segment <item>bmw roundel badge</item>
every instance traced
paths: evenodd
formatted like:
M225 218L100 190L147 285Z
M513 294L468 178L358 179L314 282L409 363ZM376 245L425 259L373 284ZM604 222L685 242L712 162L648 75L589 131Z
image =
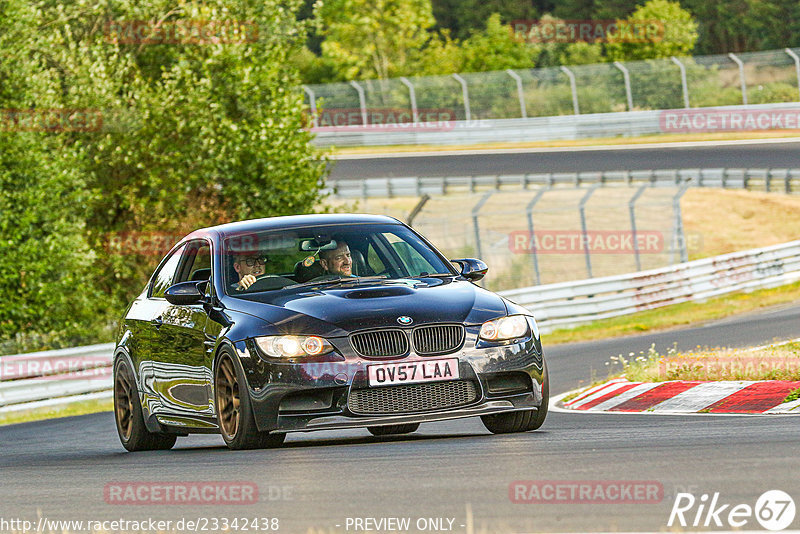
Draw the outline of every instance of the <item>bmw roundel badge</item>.
M397 318L398 323L402 325L409 325L413 323L413 319L411 317L407 316L401 316Z

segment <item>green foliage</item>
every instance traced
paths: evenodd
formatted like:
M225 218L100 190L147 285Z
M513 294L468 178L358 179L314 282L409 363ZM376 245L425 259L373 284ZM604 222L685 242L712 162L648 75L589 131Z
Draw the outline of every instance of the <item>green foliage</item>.
M582 41L576 42L546 42L539 45L539 54L537 60L538 66L578 65L599 63L607 61L603 54L603 45L599 43L590 43ZM561 19L548 14L541 18L541 24L556 27L569 18Z
M519 36L513 34L508 26L502 23L500 15L496 13L489 17L485 28L472 31L470 36L463 41L451 39L448 31L444 31L438 36L431 38L426 47L415 54L415 75L440 75L458 72L480 72L504 70L509 68L516 69L532 68L540 49L526 42Z
M321 45L323 57L329 58L340 72L343 79L366 78L386 78L408 74L409 53L424 46L430 37L428 31L434 24L430 0L320 0L315 6L315 14L321 27L320 34L325 38Z
M796 35L794 40L795 44L791 44L791 29L797 30L798 19L797 2L781 0L719 0L712 2L704 0L683 0L682 4L701 22L702 37L698 45L697 53L709 54L748 51L760 49L769 41L780 42L774 47L797 46ZM792 14L794 18L794 29L792 22Z
M54 155L54 144L43 134L19 133L0 137L0 236L0 274L0 340L24 341L24 334L35 332L51 334L50 343L63 344L86 338L94 321L93 312L102 296L97 290L91 268L94 257L85 239L82 207L88 196L78 173L63 167Z
M23 269L27 294L18 289L15 302L28 301L29 307L12 305L6 297L3 309L19 315L0 319L0 341L21 332L74 331L92 319L81 306L88 306L96 317L118 316L131 296L137 294L160 255L157 250L148 255L109 252L109 241L120 233L166 233L176 239L192 229L234 219L311 212L317 203L326 161L309 146L297 73L288 58L302 50L304 27L294 19L298 2L252 0L182 4L177 7L164 1L115 0L107 3L52 1L33 6L15 0L1 8L15 17L0 16L2 107L86 110L96 120L88 131L0 132L3 208L0 218L23 221L24 225L3 226L3 244L20 251L26 268L9 271L0 288L3 295L20 283ZM214 36L195 42L124 42L108 31L110 21L159 21L171 24L180 21L246 21L254 33L230 33L225 40Z
M527 2L516 0L433 0L433 12L439 28L447 29L451 31L453 35L462 40L467 38L476 31L480 31L487 25L487 21L494 14L498 14L504 25L514 20L526 20L537 19L543 12L532 2Z
M650 0L638 8L624 21L631 27L626 30L626 24L619 23L620 30L617 38L605 46L606 52L610 60L632 60L666 58L673 56L682 56L689 55L693 49L698 38L697 23L688 11L684 10L679 3L668 0ZM644 39L630 38L635 35L632 31L639 26L652 26L652 21L659 21L659 25L663 25L663 37L652 39L648 33ZM657 35L657 28L653 27L653 35Z
M474 32L462 44L462 72L477 72L499 70L510 68L532 68L535 50L522 39L512 33L507 25L502 24L500 14L494 13L489 18L484 31Z
M787 102L796 102L798 98L798 88L794 85L782 82L775 82L756 86L748 89L748 103L753 104Z

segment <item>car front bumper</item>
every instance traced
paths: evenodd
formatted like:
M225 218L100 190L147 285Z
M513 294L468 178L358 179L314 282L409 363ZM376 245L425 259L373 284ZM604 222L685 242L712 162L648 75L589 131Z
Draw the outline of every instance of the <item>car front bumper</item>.
M490 345L477 339L477 328L468 327L464 345L459 351L446 355L421 357L412 353L404 358L376 360L363 358L353 352L346 338L332 340L342 361L312 362L284 362L262 357L252 341L236 343L236 349L244 368L257 425L262 432L300 432L428 422L522 410L536 410L541 406L545 367L539 340L532 336L503 345ZM435 408L418 405L413 409L389 413L357 413L350 402L353 391L375 390L367 382L367 366L372 364L448 358L458 358L459 381L471 382L475 394L468 402ZM379 386L384 389L408 386Z

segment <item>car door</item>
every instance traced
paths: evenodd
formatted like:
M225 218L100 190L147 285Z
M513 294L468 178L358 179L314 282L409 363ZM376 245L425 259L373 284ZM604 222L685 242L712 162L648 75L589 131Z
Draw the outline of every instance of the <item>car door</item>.
M160 324L155 329L152 358L154 374L153 387L160 401L160 409L157 413L191 417L212 415L208 392L210 383L210 374L205 363L205 328L208 317L202 304L188 305L177 305L168 303L162 295L153 294L153 300L161 300ZM211 246L208 241L201 239L188 242L184 249L177 269L172 284L193 280L199 283L208 282L211 272Z

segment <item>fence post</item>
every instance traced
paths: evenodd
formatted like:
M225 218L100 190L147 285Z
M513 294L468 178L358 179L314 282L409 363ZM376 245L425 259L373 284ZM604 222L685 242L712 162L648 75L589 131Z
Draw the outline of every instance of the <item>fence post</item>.
M800 58L794 51L789 48L784 48L785 52L794 60L797 80L798 86L798 93L800 96Z
M540 285L541 283L537 251L534 225L533 220L533 209L544 193L550 190L549 188L542 187L528 204L526 208L526 213L531 243L531 254L536 280L536 285Z
M412 210L409 215L407 219L407 225L412 226L414 220L424 207L424 206L431 198L429 194L424 194L419 201Z
M524 97L524 93L522 81L519 75L511 69L506 69L506 72L515 80L517 87L518 97L520 106L521 114L521 118L527 118L526 106Z
M362 125L364 126L368 125L368 121L366 105L365 93L362 87L358 83L354 81L350 81L350 85L355 88L358 93L359 97L360 109L362 117Z
M465 120L469 122L471 119L471 114L469 98L468 86L466 80L459 75L454 73L452 76L455 79L461 84L462 88L462 93L464 105L465 113Z
M573 109L575 115L580 114L576 82L575 76L573 72L565 66L561 66L560 68L568 77L570 81L571 93L572 93Z
M739 68L743 105L748 105L747 96L747 92L745 75L744 66L743 62L733 53L729 53L728 57L737 64Z
M686 192L690 186L690 182L685 182L679 189L673 199L674 226L673 237L675 244L673 247L673 265L675 262L675 254L679 251L680 256L679 258L681 263L688 261L688 254L682 221L682 214L680 205L680 201L682 197Z
M649 187L646 185L642 185L631 198L628 203L630 220L632 235L632 243L634 250L636 266L636 272L643 270L641 267L640 254L637 241L637 230L635 212L635 203L645 191Z
M312 115L312 123L314 128L318 127L318 120L315 93L308 85L302 85L303 89L309 97L310 104L310 108Z
M686 70L684 65L677 57L673 56L671 58L672 62L676 64L680 68L682 91L684 103L684 109L689 109L690 108L687 79Z
M481 259L482 255L479 220L479 211L495 191L488 191L472 209L472 217L474 230L475 234L477 257Z
M632 111L633 109L632 97L630 80L629 73L627 69L623 64L618 61L615 61L614 64L622 73L623 75L627 101L628 111Z
M585 212L585 206L591 196L600 184L593 184L579 202L579 210L582 233L582 238L585 255L585 259L588 278L593 278L591 265L591 261L589 247L589 240Z
M419 118L415 93L415 89L413 84L405 77L399 77L400 81L408 88L412 114L414 124L419 123Z

